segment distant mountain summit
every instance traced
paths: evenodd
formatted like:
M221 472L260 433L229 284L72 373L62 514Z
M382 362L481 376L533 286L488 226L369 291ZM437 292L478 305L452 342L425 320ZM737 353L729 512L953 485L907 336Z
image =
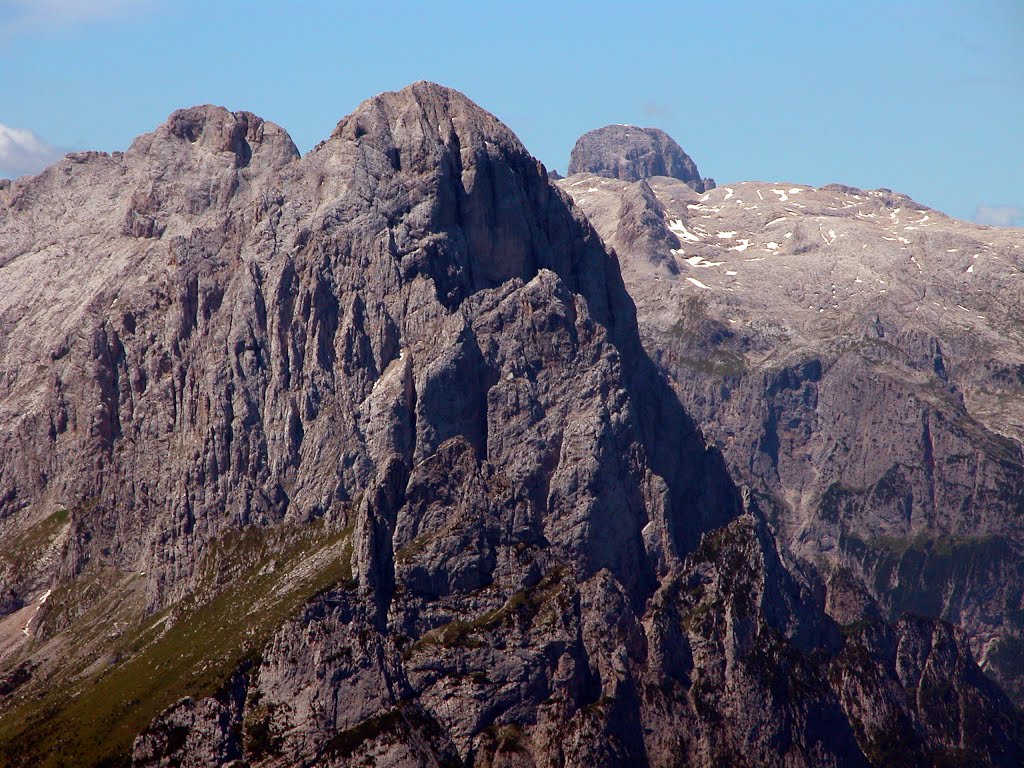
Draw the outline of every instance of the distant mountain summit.
M671 136L658 128L643 128L627 125L610 125L586 133L577 141L571 154L567 175L586 173L633 182L656 176L665 176L682 180L700 194L716 187L714 179L702 178L694 162Z

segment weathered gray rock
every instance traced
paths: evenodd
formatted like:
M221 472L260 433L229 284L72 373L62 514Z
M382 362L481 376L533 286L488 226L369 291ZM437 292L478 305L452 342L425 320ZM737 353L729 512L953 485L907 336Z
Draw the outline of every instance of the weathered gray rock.
M734 473L756 486L787 548L822 565L825 578L837 586L828 597L829 611L844 624L880 614L894 620L906 612L950 621L962 628L974 657L1021 702L1021 594L1024 584L1024 531L1019 505L1024 492L1024 394L1015 371L1022 364L1017 277L1023 266L1020 234L955 221L887 190L866 191L832 184L818 189L794 185L746 182L701 195L668 178L631 185L585 175L560 181L620 256L648 349L672 375L683 403L722 449ZM633 239L620 236L633 219L622 212L649 187L664 214ZM662 247L666 227L677 241Z
M163 768L200 768L204 766L238 766L243 764L244 741L240 726L247 682L245 673L239 673L214 696L197 701L190 698L183 699L159 717L136 738L133 747L133 764ZM254 741L250 730L249 741Z
M586 133L578 139L572 151L568 168L568 175L587 173L627 181L639 181L657 176L664 176L679 179L701 193L714 188L715 184L712 179L702 179L695 164L674 139L660 129L621 125L610 125Z
M854 631L829 673L866 755L877 765L918 765L936 761L936 755L946 753L965 764L988 765L1011 765L1023 758L1019 737L1022 720L1019 715L1005 719L995 713L1007 711L1007 696L983 676L972 660L964 642L948 624L906 617L892 627L871 621Z

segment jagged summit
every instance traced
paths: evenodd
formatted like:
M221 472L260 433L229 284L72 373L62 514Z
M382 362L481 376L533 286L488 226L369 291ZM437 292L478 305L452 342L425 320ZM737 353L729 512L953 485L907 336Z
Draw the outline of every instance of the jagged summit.
M150 161L155 163L186 146L202 154L213 156L229 153L234 156L234 167L244 168L252 164L258 167L276 168L300 156L289 134L280 126L247 111L231 111L223 107L207 104L176 110L156 129L135 139L128 153L147 156Z
M548 182L546 169L502 122L458 91L429 82L418 82L401 90L384 93L361 103L352 114L340 121L330 139L303 159L295 175L325 180L312 192L333 215L341 201L374 199L373 213L383 213L383 223L402 221L393 245L405 276L432 275L444 300L450 307L480 289L493 287L513 278L530 279L541 269L550 269L587 296L593 313L604 322L610 321L609 301L620 301L626 294L608 296L604 277L610 274L607 256L588 241L597 239L584 217L566 205L565 198Z
M627 125L610 125L586 133L577 141L572 152L567 174L588 173L633 182L657 176L666 176L684 181L696 191L702 193L715 187L713 179L702 179L694 162L671 136L658 128L643 128Z
M493 115L457 90L428 81L419 81L397 91L385 92L364 101L349 115L341 120L330 137L385 141L389 139L416 140L437 140L446 145L455 137L461 142L473 138L500 143L523 154L528 154L517 136Z

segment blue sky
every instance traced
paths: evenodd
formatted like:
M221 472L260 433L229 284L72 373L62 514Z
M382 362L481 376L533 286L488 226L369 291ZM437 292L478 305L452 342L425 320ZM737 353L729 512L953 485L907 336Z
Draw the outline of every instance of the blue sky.
M652 124L672 133L705 174L725 183L750 179L820 185L834 181L867 188L888 187L961 218L1024 226L1024 4L1021 0L806 2L411 2L229 2L181 0L0 0L0 176L14 175L50 160L59 149L124 149L138 133L152 130L176 108L207 102L251 111L285 126L303 152L328 136L336 122L367 97L425 78L458 88L506 122L548 167L565 171L570 150L580 133L610 123Z

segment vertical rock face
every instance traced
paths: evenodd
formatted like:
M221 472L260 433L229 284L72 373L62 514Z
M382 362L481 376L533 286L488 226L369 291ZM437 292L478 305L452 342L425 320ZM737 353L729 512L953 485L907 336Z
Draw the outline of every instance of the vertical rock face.
M713 179L702 179L695 164L674 139L660 129L621 125L610 125L585 133L576 143L571 154L567 175L584 173L633 182L657 176L664 176L680 179L700 194L715 187Z
M942 718L889 683L906 672L883 624L854 651L824 612L824 590L810 571L779 550L757 504L743 496L645 353L615 257L507 128L458 92L421 82L365 102L313 151L300 159L283 131L250 115L205 107L180 112L121 156L78 156L0 192L0 408L0 536L16 544L2 560L5 594L0 676L0 737L3 760L14 765L131 761L136 765L362 765L852 765L869 764L876 732L870 701L884 701L920 731L920 745L939 761L963 746L993 765L1011 765L1021 756L1010 703L987 688L953 638L942 645L942 667L959 669L951 692L998 725L987 728ZM879 684L849 696L856 663L878 669ZM657 202L641 192L632 209L640 223Z

